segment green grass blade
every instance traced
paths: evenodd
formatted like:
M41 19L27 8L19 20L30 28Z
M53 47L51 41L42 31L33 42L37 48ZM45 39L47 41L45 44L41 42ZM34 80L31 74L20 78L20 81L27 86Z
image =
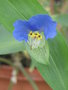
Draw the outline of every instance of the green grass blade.
M2 23L4 27L8 30L12 32L14 28L13 27L13 23L18 19L27 19L32 16L36 14L42 13L46 13L46 12L40 5L37 1L38 0L0 0L0 23Z
M66 14L61 14L57 15L54 17L55 21L63 26L68 27L68 13Z
M68 78L67 76L68 74L68 48L64 39L59 33L56 38L52 40L49 40L50 52L50 60L49 58L50 64L49 65L45 65L37 63L37 69L38 69L45 80L46 81L47 81L49 85L54 89L52 90L67 90L68 86L67 87L68 81L67 82Z
M20 51L22 51L26 48L25 47L23 42L19 42L14 39L11 33L6 30L5 29L1 24L0 27L0 54L4 54L13 53Z

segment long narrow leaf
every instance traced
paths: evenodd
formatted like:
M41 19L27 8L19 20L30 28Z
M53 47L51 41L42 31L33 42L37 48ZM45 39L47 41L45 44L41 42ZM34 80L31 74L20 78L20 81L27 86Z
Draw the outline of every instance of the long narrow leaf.
M54 90L67 90L68 86L67 87L68 81L68 76L67 78L68 72L68 48L65 41L61 35L59 33L56 38L53 40L49 40L50 52L50 57L49 61L50 61L49 65L45 65L37 63L37 68L40 72L43 77L53 89Z

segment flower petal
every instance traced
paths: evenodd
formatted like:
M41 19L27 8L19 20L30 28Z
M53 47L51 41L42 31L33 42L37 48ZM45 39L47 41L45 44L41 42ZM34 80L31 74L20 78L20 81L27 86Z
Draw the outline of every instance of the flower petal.
M28 35L30 26L28 22L26 21L21 20L17 20L13 25L14 25L15 29L13 32L13 36L14 36L16 40L20 41L24 40L27 41L28 39Z
M33 16L27 21L31 24L32 28L30 29L34 30L38 30L42 29L45 25L46 24L50 21L52 21L51 17L49 15L45 14L39 14L35 16Z
M54 38L56 35L57 34L56 29L57 23L53 21L46 24L48 25L45 25L44 34L46 38L46 40L49 38Z

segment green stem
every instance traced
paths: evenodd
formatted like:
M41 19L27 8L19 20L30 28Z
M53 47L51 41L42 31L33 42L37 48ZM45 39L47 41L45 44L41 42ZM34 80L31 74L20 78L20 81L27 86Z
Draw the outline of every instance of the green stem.
M8 89L8 90L12 90L13 88L14 83L12 82L10 82Z
M28 80L32 86L33 86L34 90L38 90L38 88L36 84L35 83L27 73L22 65L19 65L19 68L22 73L23 75L24 73L24 75Z
M3 62L12 66L14 66L12 62L9 60L2 58L0 58L0 62Z

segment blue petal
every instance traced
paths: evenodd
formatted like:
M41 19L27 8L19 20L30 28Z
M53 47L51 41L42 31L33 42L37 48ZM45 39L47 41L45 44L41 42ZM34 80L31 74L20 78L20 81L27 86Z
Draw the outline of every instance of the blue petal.
M44 28L44 27L48 22L52 21L51 17L49 15L45 14L39 14L35 16L32 16L28 21L31 25L32 26L31 29L34 30L39 30L43 28Z
M53 21L46 24L48 25L45 25L44 32L44 34L46 38L46 40L49 38L54 38L56 35L57 34L56 29L57 23Z
M14 36L16 40L20 41L24 40L27 41L28 39L28 35L30 26L28 22L26 21L21 20L17 20L13 25L14 25L15 29L13 32L13 36Z

